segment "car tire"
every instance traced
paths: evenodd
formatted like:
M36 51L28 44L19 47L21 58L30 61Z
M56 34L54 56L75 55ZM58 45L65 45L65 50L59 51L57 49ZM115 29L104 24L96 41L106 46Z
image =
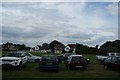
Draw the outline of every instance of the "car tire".
M102 64L105 64L105 59L103 59Z
M21 70L22 68L22 63L21 61L18 67L18 70Z

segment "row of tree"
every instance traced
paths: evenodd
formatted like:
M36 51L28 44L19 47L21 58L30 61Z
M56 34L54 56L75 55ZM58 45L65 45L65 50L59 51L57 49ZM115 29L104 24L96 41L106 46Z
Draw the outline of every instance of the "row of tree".
M6 42L8 43L2 44L2 50L6 51L13 50L30 50L30 47L29 47L24 44L16 44L10 43Z
M97 47L91 47L81 44L76 44L76 51L75 49L77 55L78 54L97 54L99 50Z
M99 50L99 54L104 54L109 52L113 52L120 53L120 40L116 40L114 41L108 41L102 45L100 46Z
M6 42L8 43L2 44L2 50L6 51L13 50L29 50L33 47L29 47L24 44L16 44L10 43ZM56 46L57 48L56 44L57 45L63 46L61 47L64 48L64 44L63 44L60 42L56 40L53 41L48 44L49 43L44 43L41 45L37 45L39 48L39 50L52 50L53 53ZM32 48L35 49L35 47Z

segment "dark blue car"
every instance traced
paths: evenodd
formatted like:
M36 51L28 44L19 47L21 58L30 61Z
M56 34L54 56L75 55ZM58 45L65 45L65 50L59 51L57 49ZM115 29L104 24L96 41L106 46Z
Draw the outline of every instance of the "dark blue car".
M50 70L55 71L59 71L59 66L58 61L56 56L52 55L46 55L42 56L42 57L39 63L39 71L44 70Z

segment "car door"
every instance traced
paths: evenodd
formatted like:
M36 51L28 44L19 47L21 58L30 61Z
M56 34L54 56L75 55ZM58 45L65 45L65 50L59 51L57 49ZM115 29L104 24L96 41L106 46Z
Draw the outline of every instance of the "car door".
M34 62L35 60L32 54L28 53L26 53L27 59L28 57L28 62Z
M21 56L22 63L25 64L27 61L27 56L26 58L25 53L22 53Z

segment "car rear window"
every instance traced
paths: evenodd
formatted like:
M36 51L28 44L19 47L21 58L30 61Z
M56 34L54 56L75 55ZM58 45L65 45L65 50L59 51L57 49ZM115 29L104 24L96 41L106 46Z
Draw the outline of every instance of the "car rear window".
M56 60L56 57L54 56L43 56L42 59L43 61L52 60Z
M72 57L72 61L84 61L86 60L82 57Z

